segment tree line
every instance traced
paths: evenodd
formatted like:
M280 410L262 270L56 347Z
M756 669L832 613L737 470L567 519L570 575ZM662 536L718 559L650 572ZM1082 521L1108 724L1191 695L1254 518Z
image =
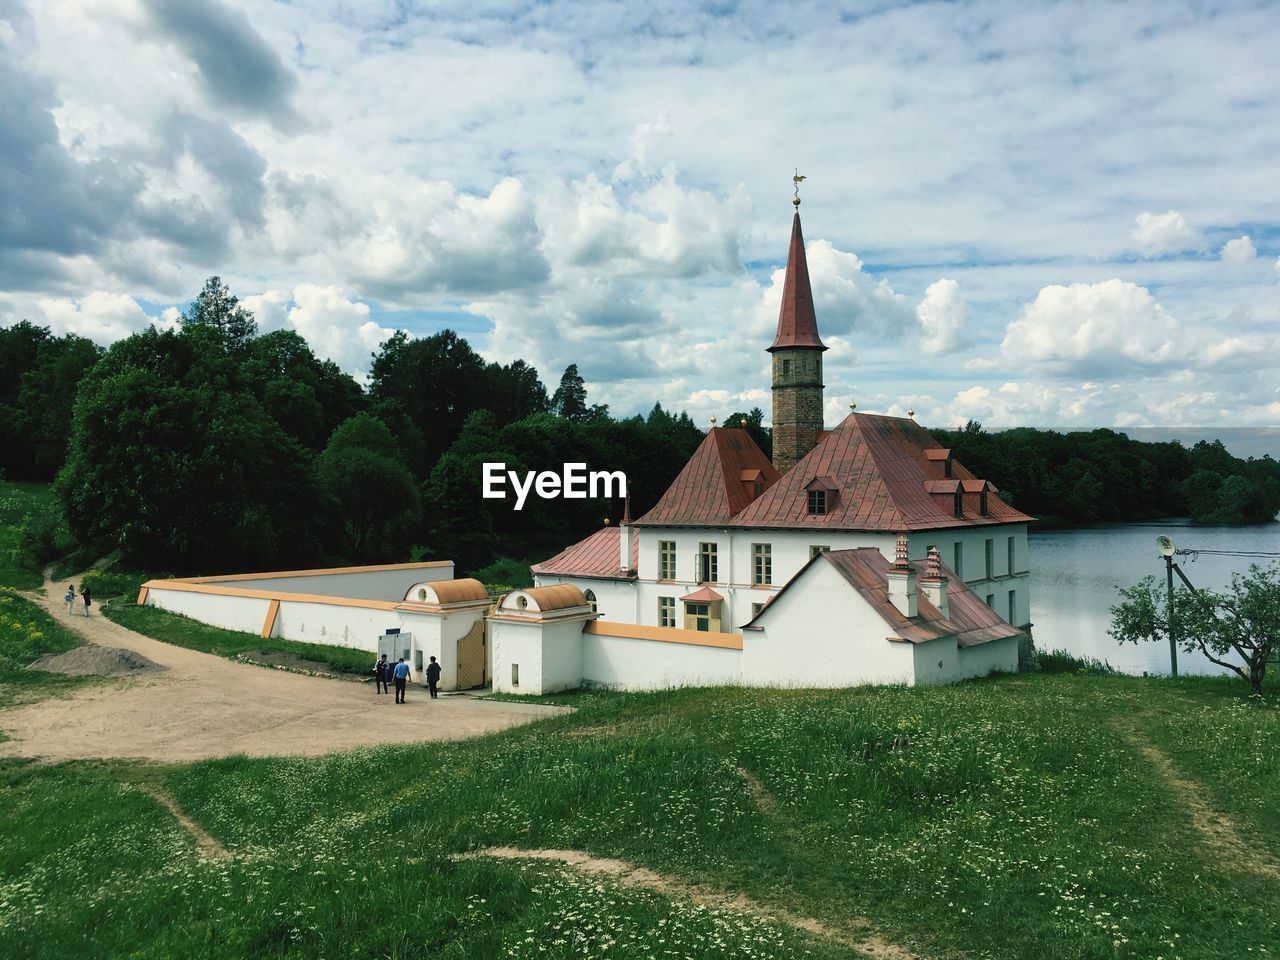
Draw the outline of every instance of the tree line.
M188 573L341 563L390 562L419 557L453 558L462 570L476 572L506 556L508 573L551 554L622 512L622 503L587 500L540 501L516 514L508 501L480 500L481 462L500 460L519 470L557 469L568 460L628 474L635 512L649 509L704 436L685 413L669 414L656 404L647 417L613 418L605 405L591 404L576 365L569 366L550 395L535 369L520 359L507 365L485 361L453 330L418 339L397 332L374 354L367 387L313 353L304 339L290 330L259 334L254 318L218 277L212 277L173 330L146 329L101 350L80 336L53 337L48 330L24 322L0 331L0 470L10 480L53 481L71 534L89 552L121 551L125 564Z
M509 500L481 499L481 464L498 461L517 471L557 469L566 461L626 472L636 517L655 503L704 436L687 415L654 407L647 416L613 417L606 405L591 403L576 365L569 365L552 393L527 362L488 363L452 330L417 339L398 331L373 356L367 386L316 355L292 330L259 334L254 318L218 277L211 277L173 330L146 329L104 350L77 335L58 336L26 322L0 330L0 470L9 480L54 481L71 537L95 556L119 550L128 565L186 573L452 557L463 570L508 582L533 560L545 558L621 514L621 503L595 500L543 500L517 513ZM1063 434L1026 428L989 433L972 422L964 430L934 432L971 469L996 483L1015 505L1031 514L1081 522L1187 515L1210 523L1270 520L1280 509L1280 465L1270 458L1242 461L1219 444L1142 443L1110 430ZM731 413L722 423L747 428L768 455L771 440L759 408ZM65 547L65 541L44 530L45 553Z
M961 431L932 430L939 442L951 448L956 458L980 477L990 479L1015 506L1031 515L1058 522L1136 521L1183 515L1202 523L1231 524L1269 522L1280 513L1280 463L1271 457L1240 459L1230 454L1220 441L1201 441L1189 448L1177 442L1142 442L1110 429L1062 432L1023 428L989 432L972 420Z

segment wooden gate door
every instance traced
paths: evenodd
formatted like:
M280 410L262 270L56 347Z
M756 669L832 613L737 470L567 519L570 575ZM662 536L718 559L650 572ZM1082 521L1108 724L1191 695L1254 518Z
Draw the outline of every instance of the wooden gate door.
M486 640L486 621L482 618L473 627L457 644L457 689L462 690L483 686L486 681L486 663L487 659Z

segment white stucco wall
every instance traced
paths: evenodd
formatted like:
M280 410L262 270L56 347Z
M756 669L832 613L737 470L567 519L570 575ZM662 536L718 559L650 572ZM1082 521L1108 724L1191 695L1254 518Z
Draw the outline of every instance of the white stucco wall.
M741 651L735 649L623 637L588 634L582 637L582 677L584 683L622 690L650 690L686 686L734 685L741 683Z
M271 600L267 599L244 597L228 597L189 592L182 592L153 587L149 590L147 603L162 609L189 617L204 623L223 628L257 634L261 632Z
M547 622L539 620L491 619L488 624L493 670L493 689L498 692L538 695L582 686L583 619ZM518 683L513 683L513 665L518 666Z
M310 574L303 576L235 579L218 581L222 585L243 588L359 599L401 601L410 587L418 583L454 579L453 563L440 566L414 566L404 569L378 570L357 570L324 574Z
M439 613L398 610L342 604L282 599L271 636L283 639L351 648L369 652L371 667L378 648L379 637L392 628L411 636L410 651L421 651L424 666L432 655L441 663L441 689L450 690L457 686L457 643L488 610L485 606ZM271 599L171 590L152 586L146 603L220 627L257 634L262 630ZM414 668L410 678L415 682L425 682L425 676ZM417 656L410 656L411 669L416 667Z
M800 687L838 687L879 683L915 684L915 662L911 644L887 641L890 629L830 564L817 563L802 580L778 598L760 622L761 630L743 631L743 682L748 685Z

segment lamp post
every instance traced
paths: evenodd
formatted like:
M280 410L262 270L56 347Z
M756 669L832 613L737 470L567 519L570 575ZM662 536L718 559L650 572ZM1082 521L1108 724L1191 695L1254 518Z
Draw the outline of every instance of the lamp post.
M1168 627L1171 669L1171 675L1176 678L1178 673L1173 588L1173 583L1175 544L1169 537L1162 535L1157 537L1157 542L1160 552L1166 562Z

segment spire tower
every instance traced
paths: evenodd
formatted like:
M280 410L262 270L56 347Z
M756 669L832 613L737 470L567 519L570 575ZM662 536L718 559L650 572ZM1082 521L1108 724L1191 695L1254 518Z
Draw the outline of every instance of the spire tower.
M803 178L797 172L793 179L795 186L793 227L776 336L768 350L772 355L772 463L781 475L788 470L814 447L823 428L822 354L827 348L819 338L799 213L798 185Z

